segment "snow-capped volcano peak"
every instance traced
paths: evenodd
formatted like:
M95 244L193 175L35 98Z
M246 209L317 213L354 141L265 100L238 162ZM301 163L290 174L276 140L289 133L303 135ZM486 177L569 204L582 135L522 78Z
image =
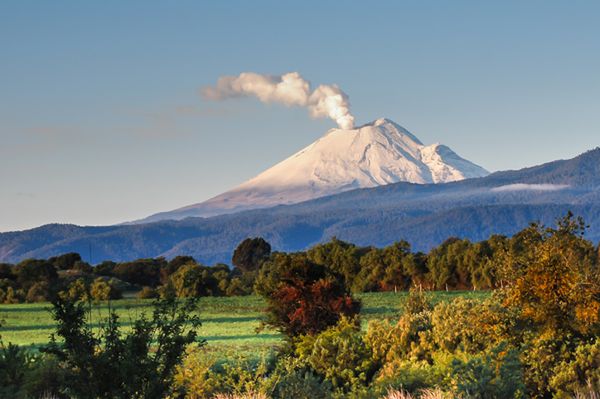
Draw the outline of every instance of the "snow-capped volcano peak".
M449 148L440 144L426 146L415 136L389 119L382 118L353 129L331 129L323 136L295 154L235 188L202 203L155 215L143 220L179 219L190 216L210 216L248 209L295 203L358 188L371 187L399 182L426 183L441 183L488 175L486 170L460 157Z

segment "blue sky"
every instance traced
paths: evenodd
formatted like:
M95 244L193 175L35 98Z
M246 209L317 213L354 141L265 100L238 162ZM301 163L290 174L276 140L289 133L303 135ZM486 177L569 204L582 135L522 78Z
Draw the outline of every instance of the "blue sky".
M112 224L202 201L240 183L313 141L335 124L328 120L310 120L305 110L241 99L214 103L200 98L199 88L214 83L219 76L249 71L271 74L297 71L315 84L336 82L349 96L358 125L385 116L408 128L425 143L443 142L459 154L491 170L513 169L576 155L600 144L600 3L591 1L511 1L493 2L463 1L293 2L156 2L146 1L56 2L2 1L0 9L0 232L28 228L47 223Z

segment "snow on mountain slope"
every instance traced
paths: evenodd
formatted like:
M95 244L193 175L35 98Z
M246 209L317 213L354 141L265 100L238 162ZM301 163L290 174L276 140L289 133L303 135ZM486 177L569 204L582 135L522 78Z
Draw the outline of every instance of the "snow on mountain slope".
M190 216L211 216L245 210L300 202L357 188L371 187L398 182L427 183L441 183L488 175L486 170L460 157L449 148L439 144L426 146L407 130L387 119L380 119L352 130L331 129L322 137L302 150L235 188L204 202L168 212L156 214L138 222L146 222L167 219L180 219Z

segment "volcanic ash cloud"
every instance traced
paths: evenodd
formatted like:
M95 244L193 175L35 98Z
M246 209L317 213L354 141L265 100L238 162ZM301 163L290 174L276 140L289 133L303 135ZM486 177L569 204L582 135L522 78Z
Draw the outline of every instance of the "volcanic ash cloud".
M316 118L326 117L334 120L341 129L352 129L354 125L354 117L350 112L349 97L336 85L320 85L313 90L310 83L297 72L292 72L277 76L259 74L251 72L244 72L237 76L223 76L219 78L215 86L203 88L202 93L205 98L212 100L222 100L239 97L255 97L264 103L279 103L289 106L298 106L307 108L311 117Z

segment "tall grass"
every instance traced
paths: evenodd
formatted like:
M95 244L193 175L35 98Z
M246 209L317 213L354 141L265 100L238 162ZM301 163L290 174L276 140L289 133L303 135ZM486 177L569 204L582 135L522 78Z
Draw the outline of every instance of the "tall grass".
M249 392L251 393L239 394L219 394L213 397L213 399L268 399L268 398L265 394L261 393L255 393Z
M439 389L425 389L420 391L416 394L412 394L409 392L402 390L389 390L387 394L383 399L453 399L451 395Z
M588 379L587 386L584 390L582 390L578 391L574 397L574 399L600 399L600 387L597 386L590 381Z

